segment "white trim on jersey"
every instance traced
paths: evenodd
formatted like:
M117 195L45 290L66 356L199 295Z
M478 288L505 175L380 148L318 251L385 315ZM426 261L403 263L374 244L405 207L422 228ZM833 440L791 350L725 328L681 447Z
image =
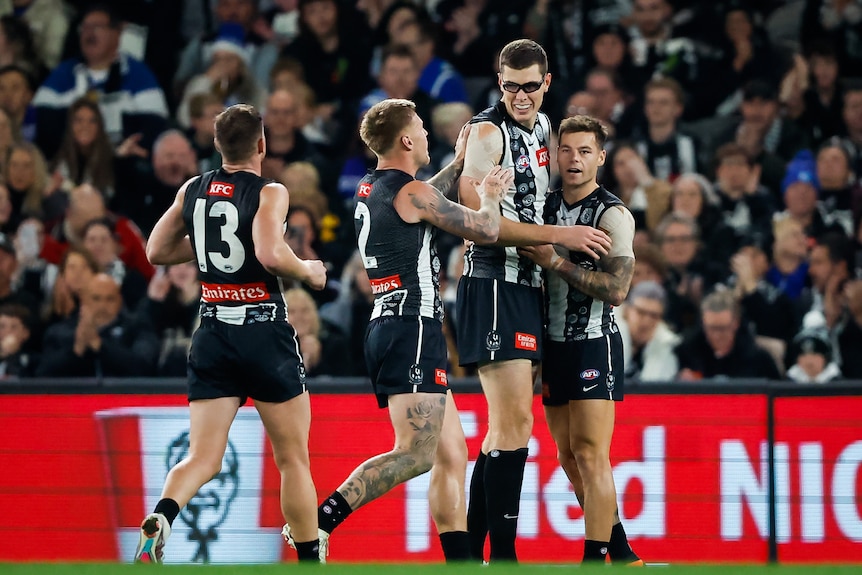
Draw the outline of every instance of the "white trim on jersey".
M433 318L435 316L434 312L435 296L436 295L433 278L433 271L431 263L431 249L432 229L430 225L424 223L424 229L421 248L418 256L417 269L417 279L420 292L419 315Z

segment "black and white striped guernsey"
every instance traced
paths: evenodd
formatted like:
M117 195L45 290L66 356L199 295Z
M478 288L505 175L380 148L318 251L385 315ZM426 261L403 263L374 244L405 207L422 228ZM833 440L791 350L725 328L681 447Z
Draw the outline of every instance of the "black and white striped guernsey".
M354 220L358 248L369 277L375 298L371 319L393 316L421 316L443 321L443 308L439 292L439 274L441 266L435 245L436 227L424 222L410 224L401 219L392 202L403 187L415 179L401 170L374 170L363 178L357 187Z
M600 337L618 332L611 305L587 295L568 283L556 273L548 273L546 278L547 336L551 341L581 341ZM602 215L612 206L625 206L621 200L602 187L598 187L595 191L574 205L567 205L560 189L549 193L545 206L544 217L545 224L569 226L582 225L599 228ZM570 251L558 246L557 252L574 264L591 271L598 270L597 261L583 252Z
M550 121L544 113L539 113L532 131L528 130L509 115L503 103L499 102L495 106L487 109L473 117L471 123L489 122L497 126L502 133L504 146L502 157L498 160L501 167L514 170L515 180L501 204L501 215L511 220L525 223L542 224L542 215L550 180L550 166L549 143L551 132ZM486 278L535 287L542 287L540 269L528 258L519 256L515 247L484 246L471 245L465 255L464 276Z

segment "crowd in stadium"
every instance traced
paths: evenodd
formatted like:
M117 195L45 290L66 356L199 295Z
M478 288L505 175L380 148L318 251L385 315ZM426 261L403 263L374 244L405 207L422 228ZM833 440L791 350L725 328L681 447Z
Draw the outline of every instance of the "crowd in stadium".
M0 373L4 377L185 376L189 338L197 323L200 291L195 262L160 269L150 265L145 255L146 238L185 180L221 164L213 143L213 118L227 106L244 101L261 110L268 139L262 175L284 183L291 193L286 239L300 258L326 261L329 283L320 293L292 285L285 295L310 376L365 376L362 342L374 295L355 248L353 209L355 186L376 161L357 136L363 112L385 98L410 98L427 125L432 151L427 177L449 161L461 126L500 98L495 66L498 50L511 39L531 37L547 49L552 79L544 110L556 126L566 116L585 113L599 118L612 134L600 182L630 208L637 224L635 277L626 302L615 311L625 342L627 380L640 383L709 378L767 378L819 383L862 378L862 124L862 2L855 0L131 0L98 4L72 0L0 0ZM473 375L458 366L454 342L454 293L462 268L463 244L451 235L439 238L452 376Z

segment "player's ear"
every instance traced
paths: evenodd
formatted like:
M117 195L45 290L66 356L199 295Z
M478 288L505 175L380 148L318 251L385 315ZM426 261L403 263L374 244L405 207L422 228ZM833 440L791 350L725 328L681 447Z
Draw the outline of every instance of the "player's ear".
M261 156L266 154L266 146L264 138L260 138L257 144L258 152Z
M413 145L412 139L407 135L402 135L400 139L401 143L405 148L409 150L412 149Z

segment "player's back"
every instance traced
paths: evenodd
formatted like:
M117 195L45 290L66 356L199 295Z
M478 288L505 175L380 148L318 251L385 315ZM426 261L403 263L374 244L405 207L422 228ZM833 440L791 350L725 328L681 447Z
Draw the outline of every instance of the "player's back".
M228 172L220 168L206 173L190 183L185 194L183 216L197 260L201 285L202 314L219 312L221 319L231 319L230 323L245 323L256 320L283 319L287 316L280 279L268 272L256 258L251 227L258 210L261 189L271 181L246 171Z
M442 320L442 305L439 294L439 281L440 261L435 248L436 227L426 223L407 223L399 216L393 204L394 198L403 187L415 179L401 170L387 170L376 170L363 178L358 187L354 221L358 247L370 280L375 299L371 318L391 316L421 316Z

